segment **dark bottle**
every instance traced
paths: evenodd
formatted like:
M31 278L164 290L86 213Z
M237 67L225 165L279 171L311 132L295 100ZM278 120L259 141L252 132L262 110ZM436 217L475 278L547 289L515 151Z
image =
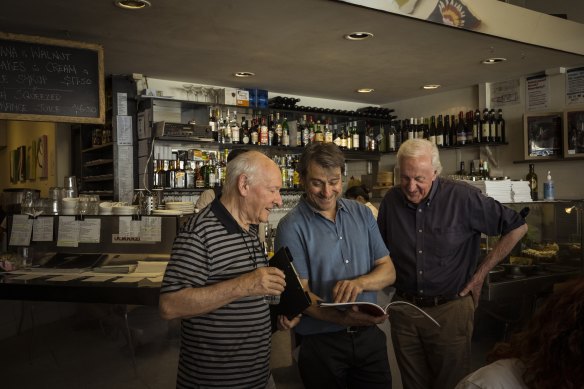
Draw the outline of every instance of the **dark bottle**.
M474 113L473 128L472 126L473 132L473 140L476 144L481 142L482 128L481 114L479 109L477 108Z
M456 126L455 115L451 115L450 120L450 124L451 132L450 130L451 138L451 145L454 146L458 144L458 135L456 130Z
M458 121L456 128L457 144L460 145L465 145L467 140L466 137L466 129L465 125L464 112L460 110L459 114Z
M467 144L475 143L473 136L473 111L468 111L465 116L466 139Z
M429 135L429 139L432 143L437 145L438 144L437 139L437 135L436 120L434 115L433 114L430 118Z
M450 116L445 114L444 119L444 146L447 147L453 146L452 139L450 123Z
M467 173L465 169L465 163L466 162L462 161L460 163L460 169L458 173L461 176L460 179L466 179Z
M505 127L505 121L503 118L502 113L502 109L498 109L497 118L495 123L496 129L496 137L495 141L498 142L503 142L503 144L506 140Z
M530 187L531 197L533 201L537 201L538 199L538 178L536 172L535 174L534 164L529 164L529 172L526 176L526 180L528 181Z
M442 115L438 115L437 119L436 132L436 142L437 146L441 148L445 146L445 135L443 121Z
M489 112L487 108L486 107L483 111L482 122L482 127L481 140L483 143L487 143L491 142L490 133L491 133L490 128L489 117L488 112Z
M388 143L388 151L392 151L392 152L397 150L396 146L396 142L397 132L394 123L391 123L390 126L388 133L388 140L387 145Z
M497 132L496 127L496 116L495 111L496 110L492 109L489 112L489 122L490 138L490 142L496 142L497 137L496 132Z

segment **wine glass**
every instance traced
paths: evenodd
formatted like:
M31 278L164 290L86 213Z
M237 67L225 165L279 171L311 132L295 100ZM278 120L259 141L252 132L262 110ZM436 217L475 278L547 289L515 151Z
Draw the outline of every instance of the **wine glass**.
M199 86L194 86L193 88L193 92L195 96L195 101L199 101L198 97L201 93L202 95L202 90L203 88Z

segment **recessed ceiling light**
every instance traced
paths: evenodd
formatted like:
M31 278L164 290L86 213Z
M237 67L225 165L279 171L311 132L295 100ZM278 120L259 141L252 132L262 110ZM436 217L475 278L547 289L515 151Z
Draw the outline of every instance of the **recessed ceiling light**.
M482 61L483 64L489 64L487 65L503 62L507 60L506 58L499 57L495 57L493 58L489 58Z
M243 78L247 77L251 77L255 76L255 73L251 72L247 72L243 71L244 72L238 72L234 73L234 76L237 77Z
M442 85L436 84L426 84L428 85L423 85L422 88L428 90L437 89Z
M146 8L151 6L151 3L147 0L115 0L114 3L117 7L124 9L132 10L136 10Z
M374 89L372 88L361 88L357 89L357 92L360 93L370 93L374 92Z
M344 38L348 40L362 40L373 37L375 36L371 33L367 32L354 32L352 33L351 33L344 35Z

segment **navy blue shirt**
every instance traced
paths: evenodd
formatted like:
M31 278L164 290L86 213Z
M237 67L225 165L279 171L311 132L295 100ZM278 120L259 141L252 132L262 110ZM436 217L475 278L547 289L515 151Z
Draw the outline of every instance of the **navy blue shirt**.
M480 190L465 183L438 177L433 183L429 196L417 205L410 203L399 186L390 189L381 203L377 220L381 234L387 246L391 248L392 258L396 271L395 287L399 291L422 296L449 296L458 294L468 282L476 270L480 252L480 243L481 233L490 236L504 235L525 223L519 214L495 200L482 194Z

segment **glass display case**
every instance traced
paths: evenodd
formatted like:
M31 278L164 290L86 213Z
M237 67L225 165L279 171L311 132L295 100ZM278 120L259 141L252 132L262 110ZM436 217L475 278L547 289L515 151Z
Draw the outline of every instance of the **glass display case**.
M483 287L482 299L489 301L517 300L528 298L534 298L551 290L554 284L574 275L582 273L584 269L584 253L582 245L584 237L582 229L582 217L584 201L541 201L526 203L510 203L505 205L519 212L523 212L528 226L528 232L524 237L513 249L508 257L498 266L491 271ZM497 241L499 237L488 237L484 249L488 252Z

